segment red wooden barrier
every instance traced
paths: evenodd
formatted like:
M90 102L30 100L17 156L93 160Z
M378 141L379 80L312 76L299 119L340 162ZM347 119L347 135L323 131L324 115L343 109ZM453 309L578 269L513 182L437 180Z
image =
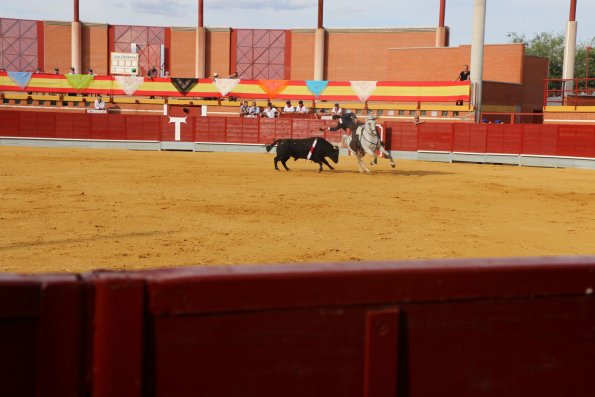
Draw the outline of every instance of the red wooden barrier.
M80 276L0 276L0 395L113 396L290 396L458 396L590 396L595 387L591 361L595 353L595 257L589 258L544 258L423 261L414 262L183 268L130 273L97 272Z
M399 151L429 151L564 156L595 158L595 126L582 125L490 124L447 123L424 123L417 125L409 123L385 122L387 149ZM0 111L0 136L11 137L92 139L99 140L128 140L175 141L175 125L168 116L148 115L92 114L16 111ZM247 144L268 144L276 139L321 136L336 142L340 141L340 132L320 131L320 127L334 123L322 120L298 118L280 118L276 119L256 118L200 117L189 116L180 126L180 142L213 142Z
M84 312L84 284L79 282L74 275L54 276L16 276L0 274L0 379L0 396L83 396L84 384L83 358L85 325Z

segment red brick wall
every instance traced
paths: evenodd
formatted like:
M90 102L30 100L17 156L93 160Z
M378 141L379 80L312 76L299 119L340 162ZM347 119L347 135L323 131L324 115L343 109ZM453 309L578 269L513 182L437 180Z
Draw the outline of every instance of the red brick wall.
M46 22L44 29L45 36L44 39L44 58L45 71L51 73L55 67L59 68L61 73L67 73L70 71L71 63L71 24L68 22Z
M466 45L452 48L418 48L392 49L388 51L388 80L405 81L446 81L456 79L464 64L470 64L471 47ZM519 44L509 44L505 45L486 45L484 52L484 63L483 80L513 83L523 83L523 75L524 46Z
M194 77L196 69L196 28L172 28L171 33L171 39L170 58L171 60L170 75L174 77Z
M91 67L96 75L108 75L110 56L108 46L108 26L105 24L82 24L82 69L81 73L86 73Z
M327 31L326 50L327 56L325 72L325 78L329 80L388 80L390 75L389 68L391 64L387 62L390 48L413 47L426 47L435 45L435 29L409 29L405 30L393 29L360 29L356 30L342 29L331 29Z
M291 74L290 79L295 80L311 80L314 76L314 29L309 30L292 30L291 50Z
M222 77L227 77L230 73L230 57L231 35L231 29L207 29L206 46L206 75L211 77L214 72L216 72Z

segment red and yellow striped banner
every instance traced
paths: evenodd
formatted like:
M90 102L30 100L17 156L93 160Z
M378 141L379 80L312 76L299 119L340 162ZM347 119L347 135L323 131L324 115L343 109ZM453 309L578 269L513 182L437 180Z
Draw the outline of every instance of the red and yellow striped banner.
M338 101L359 101L358 96L352 87L350 82L330 81L318 96L311 92L305 81L289 80L241 80L226 96L250 99L292 99ZM414 82L378 81L374 90L366 101L433 102L468 101L470 94L470 82L434 82L418 81ZM26 87L21 89L5 72L0 72L0 91L20 92L53 93L99 94L111 96L126 95L113 76L95 76L87 88L77 90L72 87L64 75L34 74ZM200 79L188 93L184 94L177 91L170 78L146 78L133 94L139 96L154 96L178 98L190 98L199 97L218 98L223 97L212 79Z

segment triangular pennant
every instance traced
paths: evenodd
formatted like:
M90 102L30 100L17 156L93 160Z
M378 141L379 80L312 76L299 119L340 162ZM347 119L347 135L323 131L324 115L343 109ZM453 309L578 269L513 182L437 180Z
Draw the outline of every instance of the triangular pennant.
M120 87L126 95L130 96L134 94L138 89L144 81L144 77L130 76L115 76L115 79Z
M9 71L7 73L10 79L14 81L21 89L23 89L28 85L31 78L32 74L31 72L13 72Z
M306 84L309 90L317 97L322 93L327 86L328 85L328 81L322 80L306 80Z
M198 80L197 78L171 78L171 82L180 93L185 94L191 90L193 86L197 84Z
M351 81L351 86L360 100L364 103L372 94L376 88L377 81Z
M288 86L288 80L259 80L259 85L268 95L270 99L274 98Z
M214 79L214 83L221 95L221 96L225 96L230 92L239 84L240 80L240 79L218 78L219 79Z
M94 75L72 74L67 74L66 77L69 84L74 88L78 90L82 90L86 88L94 81Z

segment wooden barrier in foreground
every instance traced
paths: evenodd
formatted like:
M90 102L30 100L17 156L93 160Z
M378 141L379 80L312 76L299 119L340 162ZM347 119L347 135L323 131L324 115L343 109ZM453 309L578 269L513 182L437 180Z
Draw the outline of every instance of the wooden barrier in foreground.
M94 272L77 276L0 276L0 395L21 396L251 396L460 396L590 396L595 388L592 359L595 355L595 257L456 260L407 262L177 268L142 272Z

